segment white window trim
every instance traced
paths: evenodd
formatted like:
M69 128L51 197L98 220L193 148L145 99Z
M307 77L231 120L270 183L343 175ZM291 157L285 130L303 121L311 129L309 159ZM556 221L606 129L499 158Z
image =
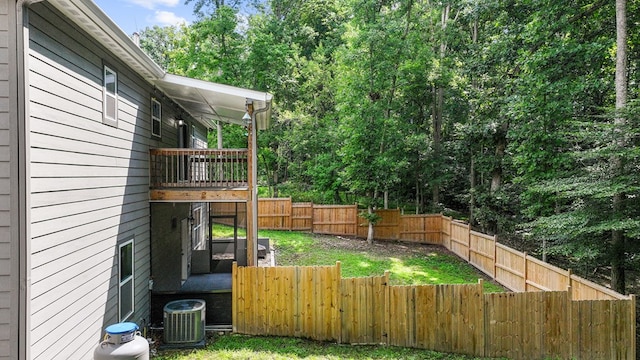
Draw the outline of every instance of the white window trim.
M162 134L162 105L156 98L152 98L151 101L151 133L153 137L155 137L160 138ZM155 117L154 114L154 105L157 104L159 109L159 117ZM159 133L154 133L154 122L158 122L158 127Z
M111 126L118 127L118 73L108 66L104 64L103 71L103 123ZM106 85L107 76L107 72L113 73L115 80L115 85L114 83L115 91L112 95L107 89ZM115 106L114 113L115 117L109 117L107 114L107 100L109 97L113 98Z
M201 250L206 248L206 247L202 240L203 240L202 232L203 228L202 224L203 214L203 207L201 204L197 204L192 211L193 222L192 233L193 238L192 239L192 250Z
M118 311L119 321L122 322L128 319L135 311L135 305L134 298L135 291L134 280L135 276L134 272L135 268L135 249L134 240L133 238L120 244L118 248ZM131 264L131 275L125 279L121 281L121 267L122 257L121 255L122 249L131 244L132 259ZM122 314L122 287L127 284L131 281L131 311L126 314Z

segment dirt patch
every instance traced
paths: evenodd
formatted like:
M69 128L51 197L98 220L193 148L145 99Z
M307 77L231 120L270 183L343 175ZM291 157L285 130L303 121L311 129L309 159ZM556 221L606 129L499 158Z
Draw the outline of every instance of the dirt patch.
M324 249L341 249L355 251L360 251L382 256L386 256L403 255L407 256L419 254L438 253L443 254L456 255L441 246L407 242L389 241L374 241L371 245L367 243L366 239L351 237L320 235L314 235L314 240L316 241L316 245Z

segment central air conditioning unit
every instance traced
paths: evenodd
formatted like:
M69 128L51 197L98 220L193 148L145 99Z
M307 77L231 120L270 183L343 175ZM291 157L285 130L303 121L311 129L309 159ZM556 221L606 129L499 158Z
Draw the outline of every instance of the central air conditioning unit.
M164 343L170 345L199 345L199 343L204 342L205 332L206 308L206 304L204 300L194 299L188 299L184 300L178 300L167 303L164 308Z

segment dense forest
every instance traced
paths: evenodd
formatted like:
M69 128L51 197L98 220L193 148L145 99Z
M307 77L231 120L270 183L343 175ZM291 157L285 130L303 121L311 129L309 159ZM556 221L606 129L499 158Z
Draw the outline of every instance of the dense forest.
M259 134L259 170L269 196L291 196L294 201L361 204L369 221L377 221L371 210L384 207L401 208L406 213L444 213L468 220L478 230L495 235L547 259L560 259L579 272L606 271L615 290L626 292L625 271L640 269L640 105L640 2L593 0L253 0L188 0L199 20L180 27L148 28L141 32L141 47L169 72L272 93L276 101L273 128ZM225 125L224 147L246 147L246 128Z

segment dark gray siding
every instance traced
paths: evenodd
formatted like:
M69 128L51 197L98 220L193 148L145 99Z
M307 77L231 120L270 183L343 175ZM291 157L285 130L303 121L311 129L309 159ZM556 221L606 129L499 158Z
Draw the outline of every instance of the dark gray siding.
M180 289L181 283L181 255L182 251L181 240L181 220L189 216L190 211L190 207L188 203L154 203L151 205L152 217L152 232L153 236L152 243L153 254L152 261L153 276L154 282L153 290L161 292L168 291L176 291Z
M175 147L177 141L172 106L164 99L162 139L152 139L150 132L150 100L153 88L75 26L47 4L32 5L29 60L30 94L31 224L31 354L34 359L89 359L102 336L104 327L118 321L118 244L133 238L135 251L135 314L127 320L143 326L149 322L150 301L148 287L150 272L150 214L148 198L148 148L153 147ZM118 128L102 124L102 74L104 61L118 73Z

